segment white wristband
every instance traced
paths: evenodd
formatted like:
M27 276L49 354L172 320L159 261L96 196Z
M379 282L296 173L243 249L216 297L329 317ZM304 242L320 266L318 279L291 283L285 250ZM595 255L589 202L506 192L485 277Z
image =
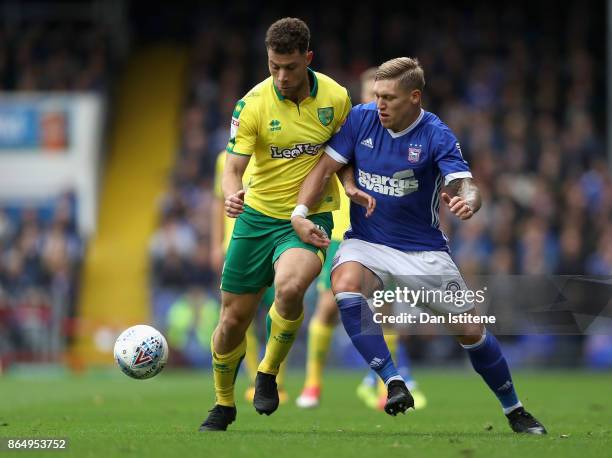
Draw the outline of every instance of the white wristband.
M291 215L291 220L293 217L297 217L306 218L309 210L308 207L302 204L300 204L296 206Z

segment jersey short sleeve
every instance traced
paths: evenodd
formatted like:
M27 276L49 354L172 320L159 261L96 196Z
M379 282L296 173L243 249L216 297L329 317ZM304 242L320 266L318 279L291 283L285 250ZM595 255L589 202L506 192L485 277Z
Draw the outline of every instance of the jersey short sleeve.
M325 149L326 154L332 157L337 162L345 164L349 163L353 158L354 154L355 138L354 131L355 117L358 116L356 110L352 109L349 113L344 123L336 133L332 136Z
M254 104L244 100L239 100L236 104L232 116L230 134L230 138L226 150L229 153L250 156L254 153L257 137L257 108Z
M448 127L444 126L438 133L438 140L437 149L434 155L434 159L444 179L444 184L448 185L452 180L460 178L471 178L472 176L468 163L463 158L459 142L453 133Z

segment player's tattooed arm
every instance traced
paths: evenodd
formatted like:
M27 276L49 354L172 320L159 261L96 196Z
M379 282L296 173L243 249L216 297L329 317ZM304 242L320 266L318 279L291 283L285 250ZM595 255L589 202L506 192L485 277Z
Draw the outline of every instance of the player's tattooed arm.
M442 192L442 198L447 205L451 212L461 219L466 220L472 217L480 208L482 203L480 191L474 182L472 178L458 178L450 182L446 188L455 196L451 197L447 192Z
M309 209L321 201L325 188L330 179L344 164L336 161L327 154L322 154L317 164L310 172L305 179L301 187L298 197L296 206L291 216L291 222L294 229L302 241L313 245L320 248L326 248L329 244L329 240L326 233L315 225L311 220L307 219Z
M326 154L322 154L316 166L311 171L302 184L298 197L298 204L302 204L310 208L314 206L321 201L325 189L332 176L344 165L336 161Z
M347 196L353 202L364 207L366 210L365 216L368 217L372 214L376 206L376 202L375 198L360 190L356 184L354 177L354 168L352 164L348 164L337 172L337 176L341 182Z
M459 196L465 200L475 214L480 208L482 203L480 191L472 178L460 178L450 182L449 185L455 189L455 194Z
M347 164L338 171L337 175L345 190L348 188L356 188L356 184L354 178L354 169L352 164Z

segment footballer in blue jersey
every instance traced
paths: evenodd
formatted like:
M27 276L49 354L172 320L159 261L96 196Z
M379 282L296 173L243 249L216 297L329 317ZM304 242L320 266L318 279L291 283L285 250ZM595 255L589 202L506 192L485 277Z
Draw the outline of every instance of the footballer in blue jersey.
M345 238L354 238L384 245L403 251L448 251L447 239L440 228L438 219L441 187L456 179L472 177L467 162L463 159L458 141L448 127L435 115L421 109L415 121L397 134L381 125L376 103L354 106L342 128L330 141L326 148L327 154L341 164L352 164L354 171L354 179L359 189L368 193L376 199L376 210L367 221L363 208L352 202L351 207L351 229L346 233Z
M317 204L330 177L337 171L351 200L351 226L334 259L331 282L343 324L355 347L370 366L386 384L388 392L385 411L391 415L404 412L413 405L413 398L395 367L383 338L381 328L366 301L382 288L399 286L409 290L440 291L468 290L458 269L449 255L447 239L439 227L439 206L442 199L453 214L462 220L470 219L481 207L481 198L455 136L437 116L422 109L421 98L425 82L423 70L415 58L401 57L383 63L376 72L374 88L376 103L354 106L340 130L333 136L319 162L303 183L292 218L293 227L303 241L324 247L329 244L323 233L307 217L309 208ZM440 300L441 294L418 304L434 314L448 314L447 326L468 355L472 365L498 399L513 431L520 433L546 434L544 426L525 410L516 393L508 365L496 337L488 333L472 302Z

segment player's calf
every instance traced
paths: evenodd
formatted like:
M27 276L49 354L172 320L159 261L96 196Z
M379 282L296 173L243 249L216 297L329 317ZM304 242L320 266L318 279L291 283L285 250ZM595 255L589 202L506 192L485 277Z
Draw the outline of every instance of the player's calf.
M542 424L523 408L522 404L518 398L507 362L503 354L499 343L493 334L488 333L483 328L483 333L477 341L472 343L465 343L470 337L457 338L467 351L471 362L476 372L480 374L483 379L498 399L513 431L520 433L535 434L539 435L546 434L546 430Z
M223 354L228 353L241 344L245 336L247 330L252 321L261 297L262 292L245 294L236 294L222 291L222 306L220 314L219 321L214 333L214 348L216 352Z

